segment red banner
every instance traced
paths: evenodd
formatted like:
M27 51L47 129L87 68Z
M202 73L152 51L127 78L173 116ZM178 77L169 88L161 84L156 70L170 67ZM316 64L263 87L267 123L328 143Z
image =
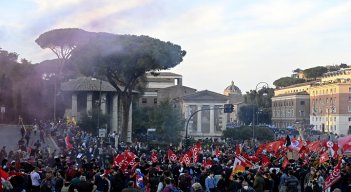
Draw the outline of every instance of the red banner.
M339 160L338 164L336 166L333 171L327 178L324 183L324 191L328 191L326 190L330 187L341 178L341 160Z
M178 159L176 154L170 149L168 149L168 159L171 161L176 161Z

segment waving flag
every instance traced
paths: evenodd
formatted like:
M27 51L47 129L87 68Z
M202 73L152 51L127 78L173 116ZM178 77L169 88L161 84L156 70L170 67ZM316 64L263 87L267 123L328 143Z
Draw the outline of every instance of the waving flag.
M318 163L322 164L330 159L329 158L329 157L327 152L325 152L321 154L320 158L320 162Z
M238 155L242 154L241 153L240 145L236 145L236 150L235 154Z
M280 149L281 149L284 143L284 141L279 140L277 141L276 141L266 144L266 150L269 152L276 152Z
M267 156L266 155L262 155L262 166L264 167L268 167L271 163Z
M182 158L181 157L180 162L186 164L184 165L189 165L191 162L192 153L190 149L186 154L184 154Z
M266 144L260 144L258 149L256 150L255 155L258 156L262 153L266 146L264 145Z
M169 160L174 162L175 161L178 159L176 154L170 149L168 149L168 158Z
M232 173L244 172L246 167L250 167L249 168L253 166L253 164L249 161L243 157L239 155L235 155L235 159L233 165L233 169Z
M338 163L330 175L328 176L323 185L324 191L328 191L326 190L333 185L335 183L341 178L341 160L339 159Z

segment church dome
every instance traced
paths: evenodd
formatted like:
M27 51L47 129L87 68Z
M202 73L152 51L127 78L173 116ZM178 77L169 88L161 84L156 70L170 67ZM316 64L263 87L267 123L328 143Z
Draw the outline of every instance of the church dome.
M233 94L240 94L241 96L241 91L234 83L234 81L233 81L230 83L232 84L225 88L227 89L224 90L224 94L226 95Z

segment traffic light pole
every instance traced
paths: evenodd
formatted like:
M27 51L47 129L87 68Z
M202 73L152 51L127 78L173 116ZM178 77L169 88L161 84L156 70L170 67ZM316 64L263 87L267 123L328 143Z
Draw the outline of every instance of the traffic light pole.
M219 109L225 109L225 114L226 113L229 113L226 110L229 106L231 109L231 113L233 109L233 105L232 104L228 104L227 106L215 108L206 108L198 110L197 110L191 114L187 120L185 134L185 149L188 149L188 126L191 119L194 115L201 111L205 111Z

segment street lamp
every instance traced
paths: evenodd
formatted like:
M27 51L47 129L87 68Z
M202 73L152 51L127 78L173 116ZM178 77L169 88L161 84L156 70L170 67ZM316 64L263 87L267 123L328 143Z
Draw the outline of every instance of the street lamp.
M253 145L255 148L255 121L254 123L255 119L255 105L253 104L252 103L253 107L253 112L252 116L253 114L252 123L252 133ZM261 89L270 87L269 86L268 83L264 82L260 82L256 85L256 89L255 90L257 95L259 93L257 92ZM256 99L256 104L258 108L258 99ZM268 94L266 93L262 94L264 95Z

